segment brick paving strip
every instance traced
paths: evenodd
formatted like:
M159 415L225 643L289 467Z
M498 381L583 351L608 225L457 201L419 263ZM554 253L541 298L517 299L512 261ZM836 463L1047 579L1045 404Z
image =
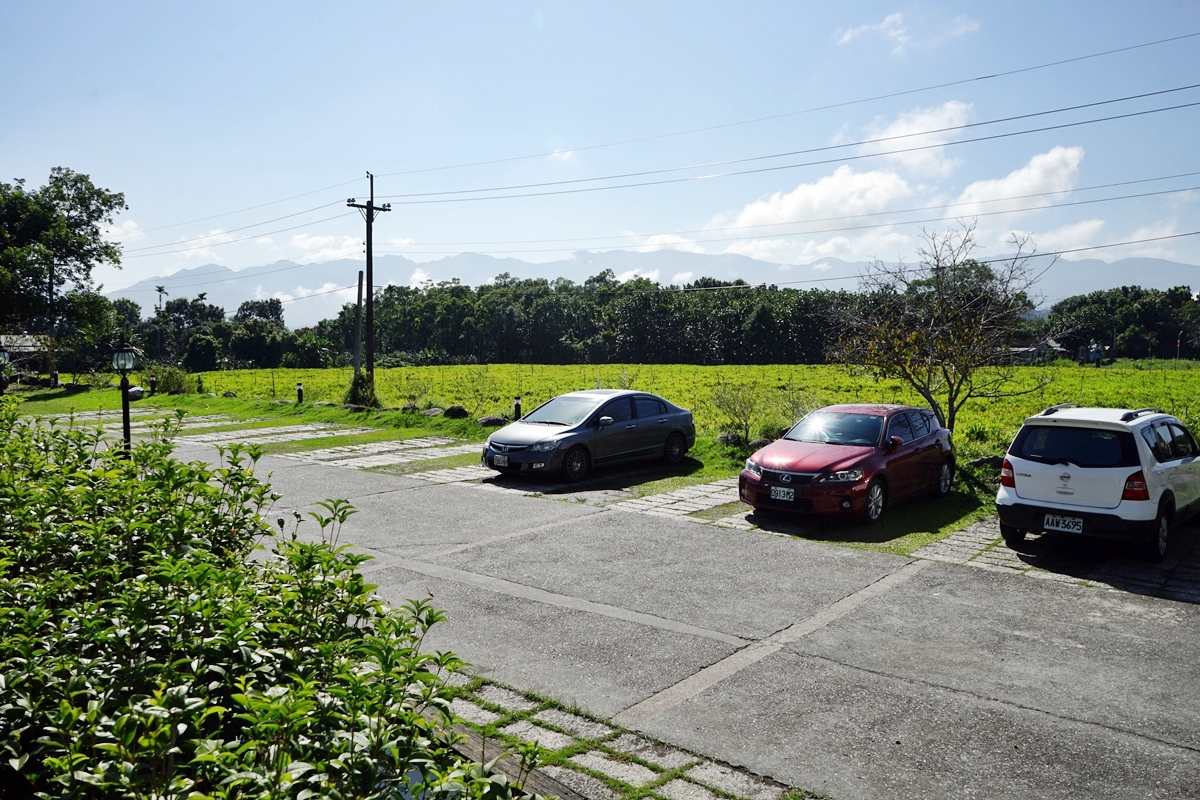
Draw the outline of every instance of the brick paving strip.
M205 443L212 444L238 442L253 444L295 441L336 436L343 436L374 432L373 428L343 428L331 423L311 423L233 431L225 431L176 437L176 441L190 444Z
M557 707L552 703L487 682L481 684L465 674L452 675L449 683L463 687L450 706L456 721L453 729L467 739L455 748L476 762L486 762L504 753L496 764L496 770L514 779L520 773L519 761L511 754L518 742L537 743L549 764L534 769L525 779L525 790L572 800L635 800L650 792L672 800L780 800L793 789L769 779L635 734L609 722L596 720Z

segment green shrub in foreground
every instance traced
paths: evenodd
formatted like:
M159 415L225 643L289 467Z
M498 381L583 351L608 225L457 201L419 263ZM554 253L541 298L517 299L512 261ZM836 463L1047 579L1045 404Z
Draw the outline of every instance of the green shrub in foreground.
M270 532L258 513L276 498L250 471L256 454L230 448L221 468L175 460L166 442L139 443L128 460L106 446L96 431L54 428L18 418L12 398L0 400L0 772L0 780L18 782L14 769L44 797L228 798L514 797L520 789L455 756L442 726L449 715L445 676L463 665L453 654L421 652L422 637L442 616L424 601L410 601L397 611L385 607L355 568L365 559L336 546L336 530L352 509L339 502L328 503L319 544L282 536L268 559L249 559L257 539Z

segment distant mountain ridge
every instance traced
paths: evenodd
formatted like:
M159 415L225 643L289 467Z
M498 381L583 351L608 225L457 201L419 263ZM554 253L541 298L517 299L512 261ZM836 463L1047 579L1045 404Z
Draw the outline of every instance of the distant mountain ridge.
M834 258L818 259L808 265L783 265L734 254L705 254L666 250L646 252L618 250L597 252L579 251L562 260L534 264L516 258L464 253L429 262L415 262L401 255L379 255L375 260L375 285L410 285L421 280L444 281L455 279L472 287L491 282L503 272L520 279L544 278L550 280L562 277L579 283L607 269L619 277L640 275L664 284L683 284L703 277L771 284L793 288L854 289L868 262L848 262ZM159 298L154 287L163 285L169 297L194 297L203 291L207 301L223 307L231 315L244 300L304 297L284 305L286 320L290 328L305 327L337 314L344 302L354 302L358 271L365 268L362 260L344 259L317 264L298 264L289 260L237 270L214 264L183 269L169 276L149 278L123 289L106 292L108 298L127 297L140 304L145 317L151 314ZM1131 258L1109 263L1097 260L1059 261L1046 271L1034 288L1045 308L1064 297L1127 285L1164 289L1180 285L1200 287L1200 267L1161 259ZM1043 259L1033 265L1035 270L1044 270L1049 261ZM342 292L329 291L341 287L352 287Z

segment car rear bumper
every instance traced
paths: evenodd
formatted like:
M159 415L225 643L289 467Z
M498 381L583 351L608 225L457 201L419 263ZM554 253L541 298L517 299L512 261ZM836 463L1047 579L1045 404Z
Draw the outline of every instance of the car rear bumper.
M867 482L863 480L853 484L846 483L810 484L795 486L795 498L791 501L770 498L770 486L775 485L788 489L781 484L768 484L748 471L743 471L739 478L739 495L741 500L755 508L792 512L802 514L859 515L864 514Z
M1047 514L1065 517L1075 517L1083 520L1083 531L1079 534L1064 534L1106 539L1137 541L1151 535L1156 529L1154 520L1131 520L1110 514L1069 510L1029 504L1018 503L1010 505L1000 504L995 505L1001 524L1032 532L1045 532L1044 519Z

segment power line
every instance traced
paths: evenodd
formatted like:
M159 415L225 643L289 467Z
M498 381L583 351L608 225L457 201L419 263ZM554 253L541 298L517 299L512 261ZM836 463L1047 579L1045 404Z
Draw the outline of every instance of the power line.
M1200 36L1200 31L1040 64L917 88L888 93L794 111L720 124L598 144L567 148L571 152L582 152L730 128L872 102L1005 77L1171 43ZM363 179L358 178L283 198L191 220L143 229L147 233L211 220L277 204L352 184ZM496 164L552 156L559 150L480 161L380 174L385 177L416 174Z
M174 246L238 232L252 228L291 218L335 205L342 201L335 201L261 222L224 231L220 231L160 245L152 245L135 248L123 249L123 252L137 252Z
M489 160L380 174L382 177L406 175L490 165L547 157L563 152L582 152L724 129L888 99L1020 74L1178 41L1200 36L1200 31L1178 36L1021 68L906 90L788 112L733 122L605 143Z
M643 239L657 236L691 234L776 227L882 216L888 215L947 209L971 205L995 203L1052 196L1182 178L1200 175L1200 170L1165 176L1125 181L1061 190L970 201L874 212L749 225L738 225L703 228L603 236L524 240L481 240L461 242L413 242L413 245L457 247L480 245L548 244L574 242L589 242L631 239ZM1063 207L1057 206L1036 206L1019 209L1023 211ZM1153 192L1145 195L1130 195L1115 199L1122 199L1160 194ZM396 250L392 253L420 252L424 251ZM1188 191L1182 189L1169 191Z
M269 235L288 231L353 215L351 212L308 222L294 226L260 233L253 236L245 237L219 242L214 242L206 244L172 250L164 250L154 253L142 253L131 256L128 258L139 258L152 257L204 249L229 244L247 241ZM165 247L170 245L162 245Z
M936 217L917 220L890 221L872 224L831 228L782 232L760 236L741 236L714 238L684 242L664 243L651 245L663 249L675 249L688 245L729 242L777 239L790 236L807 236L830 233L848 232L943 222L946 217ZM1036 206L977 213L969 215L973 218L1007 215L1064 208L1068 207L1200 190L1200 185L1185 188L1069 202L1053 206ZM538 249L493 250L484 252L488 255L503 254L561 252L570 252L575 248L542 248ZM450 255L459 251L387 251L392 254L435 255L439 254Z
M271 270L258 271L252 275L235 275L235 276L185 284L171 284L169 288L176 289L215 284L256 278L259 276L298 269L316 264L321 264L345 258L345 255L339 255L315 261L297 264L293 263L289 266ZM356 244L337 248L332 251L357 249L360 245ZM129 286L118 289L110 290L114 292L129 292ZM132 290L132 291L154 293L154 289ZM304 258L306 255L298 255L279 260L290 260L290 258ZM171 276L167 276L156 280L169 281ZM196 275L216 274L215 271ZM237 272L245 271L256 267L249 267Z
M1178 105L1074 122L940 143L866 154L850 155L835 158L712 174L592 187L481 197L461 197L420 200L397 201L394 205L418 205L499 200L587 193L619 189L665 185L786 170L902 154L946 147L996 140L1129 118L1199 106L1200 101Z
M390 195L385 197L403 199L518 190L622 179L732 165L864 146L868 145L964 130L1123 102L1198 88L1200 84L1192 84L1186 86L1024 114L984 121L858 141L749 157L709 162L690 165L563 180L472 189Z
M284 300L280 300L281 304L294 302L337 292L355 288L355 284L350 286L340 287L330 290L292 298Z

